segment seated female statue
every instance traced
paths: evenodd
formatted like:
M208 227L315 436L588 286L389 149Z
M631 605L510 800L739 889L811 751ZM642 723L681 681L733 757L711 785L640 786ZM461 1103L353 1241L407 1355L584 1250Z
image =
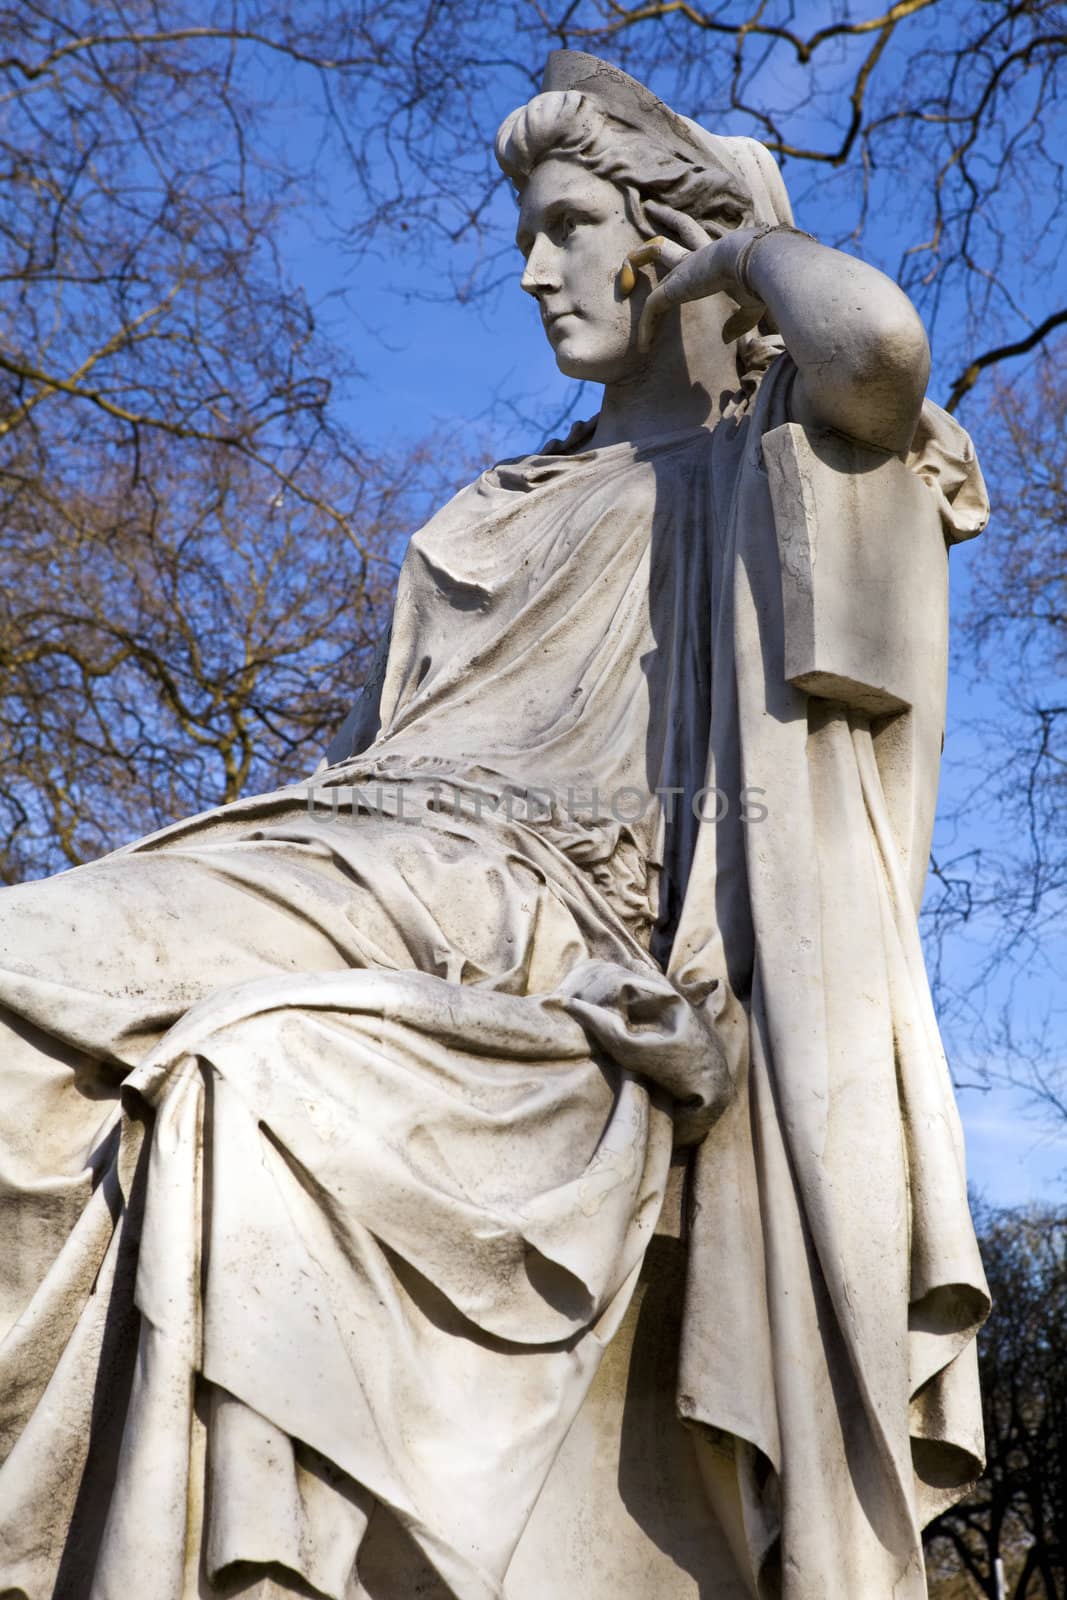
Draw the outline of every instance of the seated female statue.
M31 1600L310 1595L342 1600L439 1591L466 1600L514 1595L514 1554L633 1293L676 1157L688 1163L688 1260L676 1407L707 1450L701 1482L726 1527L736 1576L696 1575L692 1594L922 1596L921 1523L974 1477L981 1448L972 1349L985 1295L966 1204L959 1130L916 940L915 893L926 860L927 792L905 839L896 798L915 754L863 702L806 691L786 672L782 561L764 444L776 429L835 439L928 506L938 548L981 527L982 485L966 435L923 400L929 360L921 323L898 289L875 270L795 230L778 168L754 141L709 135L608 64L564 51L551 59L544 91L500 128L497 157L518 190L523 277L562 372L604 385L600 413L562 443L488 469L414 535L402 569L390 639L359 703L311 781L182 822L93 864L0 895L3 1465L0 1469L0 1593ZM422 1579L373 1555L382 1516L420 1553ZM595 1528L580 1593L598 1594Z

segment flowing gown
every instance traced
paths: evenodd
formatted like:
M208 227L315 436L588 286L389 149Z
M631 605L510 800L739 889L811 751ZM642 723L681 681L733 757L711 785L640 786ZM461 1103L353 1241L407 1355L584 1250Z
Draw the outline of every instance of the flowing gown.
M763 427L788 408L787 359L758 396L734 396L717 427L593 451L581 444L499 465L463 491L410 542L382 668L313 780L186 821L90 865L0 896L0 1181L2 1185L0 1591L29 1599L209 1596L262 1580L276 1592L358 1600L360 1546L376 1506L386 1506L459 1600L496 1600L532 1507L630 1298L662 1201L673 1141L702 1135L747 1073L753 930L722 971L669 959L705 820L715 627L724 604L724 539ZM738 1353L737 1400L721 1427L783 1471L760 1429L762 1371ZM743 767L720 762L715 817L739 856L747 849ZM951 1359L973 1337L981 1269L966 1257L976 1299L950 1319ZM753 1564L759 1571L772 1537L752 1513ZM693 1421L716 1423L697 1393Z

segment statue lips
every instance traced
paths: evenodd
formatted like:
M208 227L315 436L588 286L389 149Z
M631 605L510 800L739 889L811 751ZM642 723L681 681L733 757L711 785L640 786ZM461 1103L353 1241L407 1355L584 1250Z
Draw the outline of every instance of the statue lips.
M543 321L546 334L550 339L559 332L561 322L566 319L579 317L579 313L569 308L543 313Z

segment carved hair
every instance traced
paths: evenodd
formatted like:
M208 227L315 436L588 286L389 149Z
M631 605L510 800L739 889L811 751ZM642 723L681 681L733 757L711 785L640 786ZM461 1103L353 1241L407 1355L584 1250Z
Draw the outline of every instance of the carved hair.
M501 124L495 143L497 162L521 192L536 166L550 157L573 160L620 188L625 197L631 221L646 237L662 231L644 216L642 201L657 200L694 219L714 234L752 221L753 202L725 167L716 163L709 149L706 164L698 164L606 112L589 97L576 90L543 92L515 111Z

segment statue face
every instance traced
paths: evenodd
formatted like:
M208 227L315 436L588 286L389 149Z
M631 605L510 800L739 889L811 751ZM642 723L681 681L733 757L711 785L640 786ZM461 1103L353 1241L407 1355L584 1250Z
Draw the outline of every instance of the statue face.
M617 280L626 252L645 242L627 215L622 190L568 159L549 158L535 168L522 195L516 240L527 261L520 286L538 300L545 332L564 374L601 383L617 382L648 363L637 347L637 323L648 285L640 274L636 291L624 300Z

